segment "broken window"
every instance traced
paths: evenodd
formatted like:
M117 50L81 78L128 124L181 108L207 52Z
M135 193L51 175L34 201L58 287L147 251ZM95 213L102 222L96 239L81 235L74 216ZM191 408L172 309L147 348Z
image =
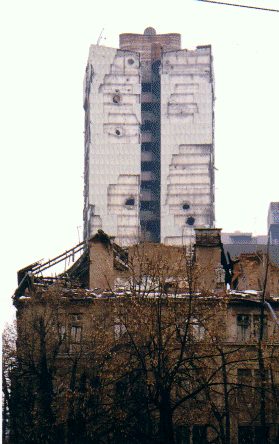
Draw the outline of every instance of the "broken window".
M240 314L238 315L237 316L237 341L242 342L246 342L250 340L251 330L251 316L248 314Z
M253 324L254 330L253 328L254 339L258 341L259 341L260 337L261 323L261 315L254 315L253 318ZM267 317L266 314L263 318L263 334L262 338L263 340L267 340L268 336L267 326Z

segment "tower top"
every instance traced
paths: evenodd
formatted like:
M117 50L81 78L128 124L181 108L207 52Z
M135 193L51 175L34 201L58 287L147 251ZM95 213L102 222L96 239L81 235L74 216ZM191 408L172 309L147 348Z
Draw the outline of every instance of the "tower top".
M156 30L152 27L147 27L144 31L144 35L155 36L156 34Z

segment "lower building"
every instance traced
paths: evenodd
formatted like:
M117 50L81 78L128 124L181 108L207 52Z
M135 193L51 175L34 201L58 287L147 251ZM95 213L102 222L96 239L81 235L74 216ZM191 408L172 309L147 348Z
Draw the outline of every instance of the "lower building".
M230 264L226 261L218 229L197 229L194 252L180 247L152 244L135 245L125 251L101 230L92 237L80 259L66 272L56 278L41 278L39 271L44 265L34 264L19 272L20 284L13 299L17 310L18 335L17 350L18 365L13 377L12 429L11 442L38 442L43 443L116 442L192 444L197 443L277 443L279 435L278 423L279 383L278 365L279 353L279 296L275 294L272 280L279 277L279 269L275 266L269 270L268 283L259 291L257 280L250 278L252 288L243 291L240 280L236 289L228 290L229 284L235 282L238 271L236 266L242 262ZM261 268L255 262L254 275Z

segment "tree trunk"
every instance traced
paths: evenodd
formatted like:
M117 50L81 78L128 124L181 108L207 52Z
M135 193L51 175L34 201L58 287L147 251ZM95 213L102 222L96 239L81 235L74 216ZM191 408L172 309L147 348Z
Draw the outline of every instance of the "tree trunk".
M173 425L172 411L171 407L170 394L168 393L164 393L162 397L162 401L159 408L160 412L160 426L159 424L160 430L159 428L160 442L163 444L175 444L174 430Z

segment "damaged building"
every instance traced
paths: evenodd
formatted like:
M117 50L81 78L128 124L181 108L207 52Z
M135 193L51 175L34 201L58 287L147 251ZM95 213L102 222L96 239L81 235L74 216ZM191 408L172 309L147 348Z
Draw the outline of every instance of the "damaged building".
M194 242L194 227L214 227L214 83L211 45L199 46L194 50L181 49L181 34L157 34L154 28L149 27L141 34L120 34L119 49L96 45L90 47L84 83L85 136L84 149L84 239L89 239L99 228L114 235L118 244L122 246L132 245L143 240L171 245L188 245Z
M87 241L46 263L34 263L18 272L19 284L13 298L17 311L18 341L17 345L18 365L13 381L16 398L13 408L22 412L12 423L12 442L22 443L22 430L31 442L36 442L36 433L41 433L40 442L79 443L77 442L192 444L213 442L243 444L249 443L274 444L278 441L279 376L278 372L279 350L278 316L279 312L279 268L270 262L267 270L265 257L248 255L228 260L224 252L220 229L200 228L195 230L195 245L193 250L180 247L153 243L136 244L124 249L101 229ZM76 255L82 248L82 254L68 270L56 277L43 276L42 271L62 260Z

